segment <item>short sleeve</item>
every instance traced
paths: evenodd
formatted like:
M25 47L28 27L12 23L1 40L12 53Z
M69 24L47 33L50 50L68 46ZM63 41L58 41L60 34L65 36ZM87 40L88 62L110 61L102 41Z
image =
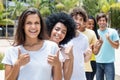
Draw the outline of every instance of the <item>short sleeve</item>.
M84 40L85 44L84 42L84 48L83 49L85 55L85 52L89 47L88 37L87 39L86 37Z
M52 49L51 52L54 56L55 55L59 49L58 45L55 43L53 43L51 49Z
M116 30L113 30L113 36L112 34L113 41L115 41L119 40L119 36Z
M95 44L97 40L97 38L94 31L93 32L93 37L92 44Z
M17 47L12 47L14 46L10 47L5 51L5 55L2 61L3 64L14 65L15 62L18 57L18 53L17 49L18 51Z
M12 65L11 56L10 52L11 53L12 53L11 48L12 47L8 48L5 52L5 55L2 61L3 64L7 64Z

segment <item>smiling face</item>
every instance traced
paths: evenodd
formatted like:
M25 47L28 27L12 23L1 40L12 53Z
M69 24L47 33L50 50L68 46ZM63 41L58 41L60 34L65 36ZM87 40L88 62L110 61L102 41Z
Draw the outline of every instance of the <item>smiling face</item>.
M37 14L30 14L32 15L28 15L26 19L24 28L26 37L26 39L38 38L39 33L40 33L41 26L40 25L40 19Z
M107 26L107 22L105 17L101 17L98 21L97 23L98 23L100 31L101 30L105 30Z
M75 15L77 16L73 16L74 21L76 22L77 28L78 30L82 32L85 31L85 24L86 24L83 18L80 14Z
M63 24L59 22L54 26L54 28L52 30L50 38L50 40L56 42L58 44L65 38L67 31L67 29L64 24Z
M94 20L92 19L88 19L86 27L89 29L93 30L94 26Z

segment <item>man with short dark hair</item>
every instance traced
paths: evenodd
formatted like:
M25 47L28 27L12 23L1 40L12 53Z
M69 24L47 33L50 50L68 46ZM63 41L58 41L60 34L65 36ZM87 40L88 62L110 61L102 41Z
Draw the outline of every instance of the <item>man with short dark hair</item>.
M114 80L115 76L114 62L115 58L115 48L116 50L119 46L119 37L117 31L115 29L109 28L107 26L107 18L106 14L102 13L99 13L98 15L97 13L96 20L99 27L98 32L99 36L102 38L103 42L103 43L97 56L96 55L97 69L96 76L96 80L104 80L104 74L106 78L106 80Z

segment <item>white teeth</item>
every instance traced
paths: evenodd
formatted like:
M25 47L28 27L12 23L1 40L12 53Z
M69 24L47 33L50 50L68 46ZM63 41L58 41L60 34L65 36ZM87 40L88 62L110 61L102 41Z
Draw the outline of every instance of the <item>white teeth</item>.
M58 40L59 37L58 33L57 35L56 33L55 38L57 38Z
M58 34L54 35L57 37L58 37Z
M30 32L34 33L38 31L35 30L30 30Z

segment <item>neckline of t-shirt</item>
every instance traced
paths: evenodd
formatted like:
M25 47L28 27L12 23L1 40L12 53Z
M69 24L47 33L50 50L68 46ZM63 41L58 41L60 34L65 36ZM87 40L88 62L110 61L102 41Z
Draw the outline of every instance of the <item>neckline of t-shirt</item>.
M36 52L38 52L42 50L44 48L45 44L45 39L41 48L37 50L26 50L23 46L22 44L21 47L21 48L27 52L33 52L31 53Z

